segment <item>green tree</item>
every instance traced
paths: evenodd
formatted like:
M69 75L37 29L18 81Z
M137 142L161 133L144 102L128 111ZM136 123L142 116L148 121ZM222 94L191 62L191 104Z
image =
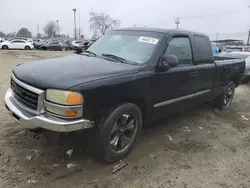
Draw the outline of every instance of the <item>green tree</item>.
M26 28L22 28L17 32L17 36L20 37L32 38L32 33Z

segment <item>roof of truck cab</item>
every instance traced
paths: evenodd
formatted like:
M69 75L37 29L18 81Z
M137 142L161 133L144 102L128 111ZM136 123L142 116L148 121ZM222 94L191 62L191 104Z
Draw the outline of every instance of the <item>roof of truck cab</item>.
M142 28L138 27L133 27L131 28L122 28L112 30L114 31L144 31L153 32L166 33L164 34L168 33L171 34L179 32L180 33L185 34L202 35L207 35L203 33L200 33L192 31L184 30L176 29L172 29L158 28L154 28L140 27Z

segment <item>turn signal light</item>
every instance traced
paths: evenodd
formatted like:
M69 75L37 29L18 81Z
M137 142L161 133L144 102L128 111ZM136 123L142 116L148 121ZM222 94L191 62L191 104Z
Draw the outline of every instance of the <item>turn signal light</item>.
M75 117L77 115L77 111L65 111L65 116L70 117Z

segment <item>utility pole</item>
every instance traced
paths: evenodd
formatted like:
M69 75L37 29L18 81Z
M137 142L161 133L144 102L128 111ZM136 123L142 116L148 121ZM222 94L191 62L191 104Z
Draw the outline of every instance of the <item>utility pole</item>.
M248 32L247 47L248 45L249 47L250 37L250 28ZM250 5L247 7L250 8Z
M216 40L218 40L219 34L220 33L216 33Z
M250 30L249 28L248 35L247 46L249 46L250 38Z
M77 35L76 32L77 34L76 29L76 10L78 9L74 8L73 10L74 14L74 24L75 30L74 28L75 33L74 31L75 35L75 41L77 39Z
M59 23L58 25L59 20L56 20L57 24L58 36L59 34Z
M81 38L81 33L80 20L80 10L79 12L79 38Z
M175 18L176 29L179 29L180 19L181 18Z

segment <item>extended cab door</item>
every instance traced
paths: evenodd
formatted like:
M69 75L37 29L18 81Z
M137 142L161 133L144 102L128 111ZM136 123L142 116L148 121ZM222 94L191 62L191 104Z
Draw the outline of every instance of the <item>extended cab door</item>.
M192 104L192 100L195 96L195 94L198 90L197 86L198 78L196 66L194 63L192 46L190 41L190 37L186 35L175 35L168 39L165 51L165 55L174 55L178 58L179 64L177 67L174 67L167 70L157 71L157 67L151 87L153 91L153 110L156 116L165 116L167 112L173 112L185 106Z
M208 37L199 35L194 35L193 37L195 52L195 62L197 71L198 79L197 88L198 90L196 94L196 102L201 102L201 100L204 101L212 97L214 84L216 73L216 67L214 61L211 43Z

